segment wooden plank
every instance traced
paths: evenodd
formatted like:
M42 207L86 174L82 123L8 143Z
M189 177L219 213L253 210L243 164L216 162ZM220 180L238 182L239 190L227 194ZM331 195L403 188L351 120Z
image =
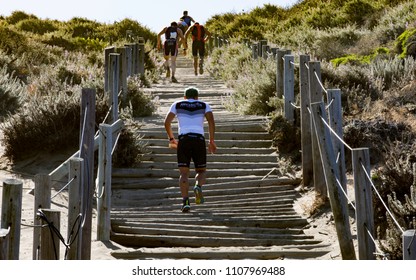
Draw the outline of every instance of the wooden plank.
M320 246L298 245L298 248L294 249L286 249L283 247L278 247L274 246L266 248L263 247L259 248L235 247L211 248L197 251L196 248L179 248L175 250L171 250L163 248L164 250L159 249L155 250L151 248L142 248L138 250L124 251L116 251L111 253L112 256L118 259L129 259L133 260L142 259L198 259L202 260L213 259L239 260L246 259L269 260L282 259L315 259L323 256L329 253L329 250L321 249Z

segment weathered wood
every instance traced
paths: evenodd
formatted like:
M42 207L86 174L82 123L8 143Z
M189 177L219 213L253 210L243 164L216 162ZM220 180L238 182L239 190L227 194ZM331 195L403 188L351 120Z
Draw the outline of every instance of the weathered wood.
M307 55L300 55L299 74L300 102L301 141L302 169L303 186L309 186L313 181L313 168L312 151L312 147L311 120L309 110L310 106L309 83L309 72L307 68L310 57Z
M75 158L80 157L80 153L79 150L78 150L59 166L49 173L50 178L51 176L51 181L59 181L63 178L68 175L69 169L69 163L72 158ZM119 133L124 126L124 122L120 119L116 121L116 122L112 124L113 128L113 132L116 134ZM100 136L97 134L94 138L94 151L98 149L98 145L100 140Z
M8 260L9 244L10 237L9 233L9 229L6 229L0 228L0 260Z
M41 242L40 255L39 260L59 260L60 256L60 240L56 232L59 232L60 228L60 211L49 209L39 209L38 212L40 216L42 228L41 229ZM57 229L52 231L52 228Z
M337 179L339 179L339 170L336 165L336 159L333 151L329 128L324 125L322 119L327 122L325 107L322 101L318 103L311 103L313 128L316 132L317 143L321 156L322 167L327 185L330 203L334 218L338 239L340 246L341 254L343 259L352 260L356 259L350 228L347 203L347 199L337 184Z
M112 126L104 124L100 124L100 132L102 141L100 145L99 152L98 186L97 184L98 190L97 211L97 240L104 241L110 240L110 236L111 224L110 220L111 200L111 187L112 165L112 149L113 145L112 132Z
M108 100L109 104L108 104L111 109L109 116L108 123L112 124L114 121L118 120L118 113L119 93L121 89L120 74L120 54L112 53L109 58L109 68L108 72L109 78L108 77L109 83L109 91L108 89L109 96Z
M91 244L92 222L92 211L94 192L94 155L95 115L96 90L85 88L82 89L81 104L81 115L80 126L81 130L80 135L80 156L84 161L84 170L83 172L84 176L82 194L83 201L82 202L82 213L85 214L81 240L81 259L86 260L91 259Z
M324 200L328 197L328 192L325 180L323 169L322 161L318 144L317 139L317 132L313 130L315 125L311 124L312 134L312 149L313 171L314 186L315 190L316 197L320 198ZM320 85L321 73L320 62L308 62L309 78L309 88L310 100L311 104L316 103L322 102L323 99L321 83Z
M343 124L342 117L341 94L341 90L337 89L327 89L328 101L328 113L329 123L332 129L334 130L338 137L335 136L331 137L332 139L334 150L337 160L337 165L339 169L340 179L340 183L343 188L345 193L347 193L347 184L345 160L345 154L344 143L342 143L343 137Z
M203 248L201 251L196 248L191 248L187 247L171 249L167 248L160 249L142 248L138 250L122 251L111 252L112 256L119 259L130 259L134 260L141 259L198 259L202 260L213 259L235 260L252 259L262 260L291 259L316 259L330 252L328 251L322 250L319 245L298 245L294 248L286 248L287 246L278 247L274 246L268 248L228 247L223 247L220 251L217 247L213 248Z
M294 74L294 55L284 55L284 72L283 76L284 82L283 80L284 85L283 89L284 93L284 114L285 118L289 123L294 124L295 120L295 109L293 106L295 98L294 93L294 79L295 81Z
M375 258L374 252L376 252L375 245L372 238L375 238L375 234L374 219L372 199L373 199L372 192L372 187L366 174L370 174L370 157L368 148L352 149L352 163L354 178L354 182L356 213L356 219L358 248L359 260L374 260Z
M104 53L104 92L108 92L109 90L109 68L110 54L115 52L115 48L114 46L110 46L110 47L105 48Z
M276 89L277 97L279 98L283 98L284 94L284 60L283 62L284 55L288 55L292 53L291 52L290 50L285 50L279 49L278 51L277 49L276 60Z
M403 238L402 236L403 242L403 260L416 260L416 243L414 242L416 234L416 230L406 230L403 234Z
M128 75L127 70L127 60L126 49L125 47L121 47L117 49L117 51L120 55L120 72L119 70L120 76L120 87L121 95L120 99L122 104L122 107L126 105L127 95L127 79Z
M40 251L41 229L39 226L41 225L41 221L37 217L37 211L42 208L49 209L51 206L51 187L52 183L51 178L48 174L36 174L34 180L35 184L34 195L34 217L33 240L33 260L39 259Z
M145 62L144 64L145 56L145 45L144 40L140 41L139 40L138 47L138 74L140 75L144 75L145 73Z
M70 160L70 165L69 178L71 182L69 185L68 217L68 236L71 243L67 256L68 260L81 260L81 245L82 229L81 227L83 218L82 209L82 201L81 196L84 177L83 176L83 172L85 169L84 164L84 160L81 158L74 158Z
M1 223L0 228L6 229L10 230L9 244L9 248L7 258L9 260L19 260L21 225L22 197L23 184L20 180L14 179L6 179L3 183L2 203L1 208Z
M136 247L182 247L187 245L190 247L209 247L240 246L243 244L246 246L271 246L292 245L296 244L299 245L316 244L320 241L312 240L306 240L292 239L288 240L283 238L263 239L223 237L222 238L194 236L172 236L144 235L140 235L140 239L133 235L118 233L112 233L112 240L125 246Z

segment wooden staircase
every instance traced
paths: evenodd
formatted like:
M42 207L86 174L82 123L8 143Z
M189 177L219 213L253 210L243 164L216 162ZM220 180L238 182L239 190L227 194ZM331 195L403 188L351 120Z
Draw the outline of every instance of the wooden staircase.
M300 183L300 179L278 177L274 170L277 166L277 156L271 146L271 138L266 129L266 119L258 116L243 116L227 111L222 102L230 96L230 90L220 82L209 78L207 74L194 76L191 60L179 56L177 76L179 83L175 84L164 78L162 82L146 91L159 102L159 109L154 116L138 120L144 123L141 133L148 144L148 151L138 169L113 169L112 214L111 218L112 230L111 239L130 249L113 253L114 257L122 259L160 259L164 258L211 259L276 259L281 258L302 259L317 258L328 253L327 245L323 242L305 234L302 229L308 226L307 220L299 216L293 208L293 203L298 195L294 188ZM203 188L205 203L197 206L191 194L191 212L185 213L180 212L181 200L178 184L178 174L175 151L168 148L167 136L162 122L172 102L183 97L184 89L189 86L197 86L200 91L200 99L208 102L212 106L216 123L216 141L219 151L213 155L208 155L208 176L207 183ZM191 172L191 186L195 183Z

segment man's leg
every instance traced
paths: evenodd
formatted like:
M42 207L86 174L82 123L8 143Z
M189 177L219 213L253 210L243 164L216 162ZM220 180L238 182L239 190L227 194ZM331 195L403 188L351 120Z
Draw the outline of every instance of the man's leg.
M198 70L197 72L198 68L198 57L196 56L193 57L194 63L194 73L197 77L198 74Z
M190 209L189 198L189 177L190 171L188 167L179 167L180 176L179 177L179 185L183 201L182 211L187 213Z
M197 168L195 169L196 173L195 179L196 183L194 189L193 188L195 195L195 202L196 204L200 204L204 203L204 197L202 193L202 187L206 182L206 168Z
M164 64L163 64L166 70L166 77L170 78L168 77L170 77L170 73L169 60L169 56L164 56L165 60Z
M201 56L200 58L199 65L199 73L202 75L204 71L203 70L204 61L204 57Z
M171 62L172 76L172 82L177 82L176 77L175 79L176 65L176 56L172 56L171 58Z

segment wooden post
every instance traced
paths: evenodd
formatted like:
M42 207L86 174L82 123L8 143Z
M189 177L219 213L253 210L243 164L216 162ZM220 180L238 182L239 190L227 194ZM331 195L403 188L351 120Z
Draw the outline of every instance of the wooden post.
M263 47L263 46L267 45L267 40L260 40L258 43L258 56L264 58Z
M284 55L289 54L292 52L289 50L279 50L281 49L277 50L276 59L277 66L276 71L276 88L277 96L278 98L282 98L284 94L284 63L283 59Z
M143 39L139 41L138 46L138 74L142 75L142 77L145 73L145 44L144 39Z
M345 159L345 152L344 145L341 140L343 137L342 107L341 104L341 89L327 89L328 99L328 107L329 123L332 129L333 129L340 139L336 137L335 136L331 137L333 140L333 145L337 160L337 164L340 172L340 182L346 194L347 192L347 185Z
M111 109L110 115L109 116L108 123L112 123L118 119L118 94L120 90L120 55L115 53L111 53L113 54L110 54L109 71L109 95L110 95L108 99L109 104L108 104Z
M0 228L0 260L8 260L9 244L10 235L9 233L9 229L6 229Z
M292 124L294 124L295 120L295 109L292 104L294 103L294 64L293 66L294 60L294 56L292 55L285 55L284 58L284 112L286 120Z
M126 106L125 102L127 98L127 61L126 48L124 47L122 47L118 49L118 53L120 54L120 79L121 93L122 107Z
M51 177L47 174L36 174L34 180L35 185L34 196L34 219L33 242L33 250L32 254L33 260L38 260L40 255L40 251L41 245L40 247L41 235L41 227L40 229L41 221L37 217L37 210L43 208L48 210L51 206L51 185L52 187Z
M270 49L272 54L273 59L277 58L276 57L277 52L278 48L274 47L273 47Z
M137 75L139 72L139 64L138 66L139 58L139 52L138 54L139 48L138 43L133 43L131 44L132 50L132 73L133 75Z
M367 174L370 174L370 162L369 149L367 148L352 149L352 160L354 179L356 214L356 219L359 260L375 260L375 245L371 237L375 237L373 208L372 199L372 187L368 179Z
M112 127L107 124L100 124L100 138L101 142L99 148L99 152L98 189L97 212L97 240L104 241L110 241L111 222L110 218L111 204L111 186L112 164L112 148L113 144L112 135Z
M104 88L104 92L107 92L109 89L109 80L108 82L109 76L108 72L109 70L109 59L110 53L114 53L115 51L115 47L113 46L111 47L109 47L105 48L104 53Z
M315 136L316 132L312 131L312 148L313 170L314 186L316 194L316 197L320 198L324 200L328 197L327 188L324 178L325 178L322 167L322 161L316 137ZM320 62L309 62L309 88L310 100L311 104L316 103L322 102L323 98L322 93L322 88L318 80L321 80L321 75ZM311 125L311 129L315 129L313 125Z
M84 160L81 158L73 158L70 160L69 173L69 180L72 180L68 187L69 191L68 212L68 239L71 243L68 251L67 258L69 260L81 260L81 250L80 246L81 244L82 230L81 226L82 222L84 216L82 212L82 202L81 197L83 182Z
M96 93L95 89L86 89L82 89L81 106L81 134L82 138L80 140L80 156L84 161L84 169L83 173L85 179L83 183L82 198L82 212L85 216L84 224L82 230L81 246L82 250L81 255L81 259L88 260L91 258L91 244L92 222L92 209L94 190L94 146L95 124L95 107ZM85 128L84 125L84 119L85 121Z
M270 46L266 45L263 45L262 48L262 58L265 60L267 60L269 56Z
M129 44L125 44L124 46L126 58L126 77L128 77L132 76L132 49L130 45Z
M255 61L258 57L258 44L252 44L252 56Z
M9 247L8 256L7 260L18 260L19 258L20 243L21 223L22 199L23 184L20 180L12 179L6 179L3 183L3 187L1 213L1 223L0 228L6 229L10 228Z
M60 227L60 211L49 209L39 209L40 215L44 215L41 219L42 224L41 233L41 239L40 260L59 260L60 256L60 240L56 232L51 228L54 227L59 233Z
M415 243L416 235L416 230L412 229L414 230L406 230L403 234L403 260L416 260L416 241Z
M125 45L129 50L130 57L129 60L129 66L128 64L129 71L128 69L129 76L133 76L138 73L136 73L136 64L138 59L137 48L137 43L129 43Z
M310 105L309 85L308 72L307 65L310 59L309 55L300 55L299 75L300 99L301 136L302 163L303 185L308 187L313 181L313 168L311 134L311 130Z
M318 148L322 155L322 167L328 190L331 207L333 214L338 238L342 257L345 260L355 260L356 258L350 230L348 210L347 203L347 199L338 186L336 180L339 176L339 172L336 166L336 160L332 145L329 128L325 126L322 119L327 120L324 103L320 102L318 103L311 103L312 119L317 140Z

